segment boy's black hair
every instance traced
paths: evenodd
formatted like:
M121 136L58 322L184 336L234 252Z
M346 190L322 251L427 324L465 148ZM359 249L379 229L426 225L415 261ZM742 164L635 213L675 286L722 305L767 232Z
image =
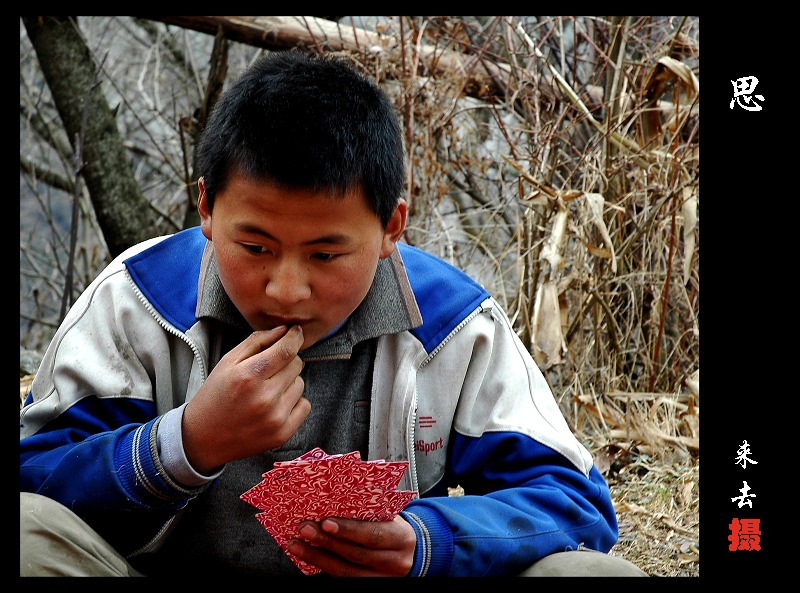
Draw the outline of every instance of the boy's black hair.
M342 60L308 55L297 51L282 51L262 55L221 95L208 120L197 147L198 176L203 176L210 210L218 192L223 190L233 172L243 174L249 178L270 182L284 188L326 190L337 196L360 186L365 192L370 206L385 227L401 195L405 179L404 156L401 131L392 103L376 84Z

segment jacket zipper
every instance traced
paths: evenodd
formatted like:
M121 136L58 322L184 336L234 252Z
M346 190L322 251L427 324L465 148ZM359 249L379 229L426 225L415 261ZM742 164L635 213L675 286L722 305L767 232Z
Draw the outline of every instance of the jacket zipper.
M151 315L164 330L182 340L190 347L199 366L202 380L207 379L206 366L196 346L188 336L164 320L144 296L129 274L126 271L126 275L137 297ZM154 547L168 530L181 510L178 510L159 530L149 541L128 555L129 558L147 552Z
M126 271L126 275L135 293L146 309L162 328L169 333L179 338L187 344L192 351L201 371L201 377L204 382L207 377L206 366L196 346L186 333L179 330L167 322L153 307L142 293L130 275Z

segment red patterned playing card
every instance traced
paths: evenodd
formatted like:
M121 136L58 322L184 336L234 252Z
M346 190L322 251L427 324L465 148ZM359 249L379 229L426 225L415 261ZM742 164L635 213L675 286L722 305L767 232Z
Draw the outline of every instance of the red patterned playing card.
M263 474L263 481L241 495L241 499L263 511L255 516L303 573L308 575L317 574L321 570L288 553L287 542L298 535L298 525L305 520L319 521L327 517L340 517L379 521L390 521L416 496L416 492L395 490L408 466L408 462L362 461L358 451L340 455L327 455L322 449L316 448L293 460L274 463L274 469Z

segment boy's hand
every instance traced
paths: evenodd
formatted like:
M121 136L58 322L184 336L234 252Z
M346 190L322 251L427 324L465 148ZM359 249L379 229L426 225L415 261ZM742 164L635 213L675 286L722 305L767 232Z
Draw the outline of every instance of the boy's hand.
M415 530L398 514L392 521L372 521L338 518L328 518L319 523L310 521L301 524L300 537L288 541L289 552L331 575L347 577L362 576L406 576L412 567L416 542Z
M199 473L210 473L216 468L232 460L249 457L280 446L290 438L310 413L311 403L303 397L304 383L300 375L303 363L297 354L303 343L303 331L298 325L290 328L282 326L268 331L256 331L224 356L210 374L207 380L185 408L182 422L183 444L188 461Z

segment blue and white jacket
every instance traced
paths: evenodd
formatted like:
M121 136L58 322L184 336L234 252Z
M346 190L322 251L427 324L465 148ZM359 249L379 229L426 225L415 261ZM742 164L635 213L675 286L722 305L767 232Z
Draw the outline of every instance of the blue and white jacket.
M420 492L401 513L418 534L412 576L514 575L546 555L583 546L607 553L617 540L617 521L609 490L588 452L571 432L546 381L499 305L482 287L455 268L424 251L402 244L388 262L400 286L415 302L423 322L411 330L379 336L374 367L368 459L409 460L409 468L398 488ZM45 494L72 509L129 557L157 545L175 515L207 486L189 487L176 482L162 466L155 434L163 415L191 400L220 356L210 338L206 319L195 317L206 240L196 228L133 246L102 271L72 307L49 346L20 415L20 490ZM449 497L447 487L463 486L465 496Z

